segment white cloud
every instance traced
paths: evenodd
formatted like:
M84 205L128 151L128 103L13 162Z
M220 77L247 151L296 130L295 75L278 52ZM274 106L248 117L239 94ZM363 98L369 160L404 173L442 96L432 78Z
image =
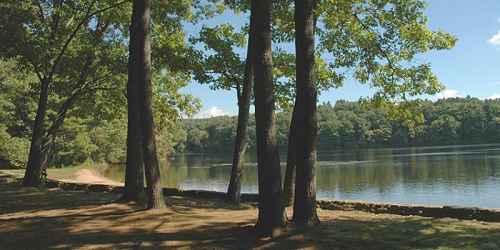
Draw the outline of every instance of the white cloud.
M440 99L446 99L450 98L461 97L461 96L457 90L451 89L446 89L436 95L437 98Z
M488 40L489 43L495 46L499 46L500 44L500 30L496 33L498 34L496 34Z
M490 99L500 99L500 94L496 93L490 96L485 98L485 99L489 100Z
M220 108L215 106L214 106L206 110L202 111L196 114L194 117L195 118L199 119L208 118L227 115L229 114Z

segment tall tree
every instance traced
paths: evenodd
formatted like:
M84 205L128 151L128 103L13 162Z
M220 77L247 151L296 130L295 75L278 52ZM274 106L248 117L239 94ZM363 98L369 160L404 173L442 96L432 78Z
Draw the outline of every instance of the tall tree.
M272 1L262 0L252 0L251 7L251 11L255 18L254 46L254 68L255 72L254 81L255 111L257 146L258 175L259 197L259 209L258 220L256 226L257 231L263 235L274 235L286 222L282 200L281 172L279 155L276 138L275 117L274 109L275 109L271 43L272 39L271 26Z
M296 136L295 146L296 148L296 166L295 197L293 215L293 223L300 225L314 225L319 223L319 219L316 211L316 183L315 170L317 158L318 125L317 110L317 90L315 82L314 69L315 58L314 37L315 22L314 13L316 0L295 0L295 25L296 71L296 104L295 108L297 113L295 131L301 131Z
M250 79L246 75L249 69L248 60L240 63L239 55L234 51L235 47L242 46L238 41L242 38L243 34L235 33L232 24L222 24L211 28L203 27L200 33L200 37L191 40L197 42L203 42L205 49L198 54L205 56L195 71L196 80L204 84L209 83L212 89L236 89L238 100L239 112L233 151L233 161L227 195L229 201L239 202L241 177L243 173L243 158L247 143L246 135L248 115L247 109L250 105L251 92L246 90L252 89L248 84ZM294 97L295 62L293 53L278 49L273 52L273 70L275 87L274 92L278 108L288 108ZM292 1L288 0L275 3L276 8L272 17L279 19L278 24L272 29L278 31L273 36L273 41L280 42L289 42L294 39L290 29L294 19L290 15ZM224 1L228 7L235 12L245 12L249 10L249 1L243 0ZM327 72L324 72L322 80L331 81ZM248 54L253 42L249 40L246 48ZM250 15L249 31L245 33L251 32L252 26L251 22L252 16ZM327 68L320 68L323 72Z
M21 64L35 73L39 82L37 112L32 130L31 143L27 167L23 181L23 185L37 186L42 183L42 171L48 160L47 147L53 139L53 132L57 130L64 119L66 111L74 102L73 94L80 93L83 86L72 86L70 82L66 88L74 91L63 105L52 127L47 129L46 123L49 106L49 94L55 87L55 82L64 82L65 77L75 73L75 68L72 63L65 67L60 66L71 62L74 58L85 54L79 45L75 45L74 41L80 39L90 31L101 29L103 23L99 15L124 3L114 1L110 3L103 1L98 4L85 1L75 1L70 3L65 1L58 0L56 1L35 1L19 3L18 1L6 1L0 8L2 16L2 47L1 57L18 57ZM88 86L86 79L88 74L86 69L88 65L92 65L93 57L87 57L84 68L80 68L81 76L76 82Z
M243 159L247 145L247 130L248 124L250 103L252 94L253 78L253 65L251 64L252 42L252 37L248 36L247 49L247 56L246 60L242 61L235 49L243 46L245 36L243 32L235 32L234 27L230 24L222 24L211 28L205 26L201 29L199 37L190 40L197 43L203 43L204 47L203 51L199 50L197 54L199 56L197 66L194 71L195 79L202 84L209 84L212 89L236 90L238 109L238 117L236 135L234 139L233 154L233 163L231 173L230 181L227 192L227 200L232 202L239 203L241 186L241 178L243 170ZM249 30L247 34L252 33Z
M320 30L318 38L319 44L318 49L319 54L325 55L326 64L316 58L316 85L319 90L333 86L341 86L345 78L352 78L363 84L368 84L377 91L373 98L375 103L386 105L391 102L401 102L406 100L408 96L416 96L424 94L437 94L443 87L432 72L429 64L420 64L415 60L416 55L433 50L451 49L457 40L450 34L440 31L432 31L427 26L427 18L424 12L427 2L423 0L402 1L394 0L381 1L369 0L343 0L341 1L319 1L315 12L319 25L315 28ZM399 116L403 119L415 120L421 114L413 114L413 117L408 116L404 105L392 105L393 116ZM329 74L330 84L324 85L321 79L325 74ZM325 71L318 71L321 66L329 69ZM284 181L288 185L284 190L289 190L290 181ZM288 26L285 21L285 32Z
M151 209L157 209L165 207L165 204L160 183L160 173L159 164L157 156L154 128L152 101L153 92L151 80L151 43L150 30L151 8L151 0L134 0L133 5L131 28L134 32L130 39L136 50L134 54L136 63L133 67L137 70L137 77L139 97L138 108L141 111L140 116L143 157L146 178L148 202L147 207Z
M189 116L198 109L198 101L190 95L179 94L178 90L187 85L191 77L193 52L186 45L185 33L182 31L182 27L186 22L195 23L204 18L208 18L217 13L217 3L209 2L201 3L195 0L181 1L166 1L152 0L155 7L151 14L152 23L149 38L154 41L151 48L155 54L162 55L153 58L152 79L154 85L153 100L154 117L155 125L154 134L159 138L158 143L161 157L167 154L165 146L173 148L175 132L178 128L181 116ZM147 161L142 152L142 137L140 116L142 109L139 103L140 81L137 77L140 73L136 67L138 52L143 49L133 42L132 37L138 36L137 31L130 26L131 41L129 45L129 78L127 91L129 104L128 109L129 114L127 144L127 160L124 199L137 200L141 195L144 185L144 171L143 161Z
M129 49L128 68L127 95L127 103L128 115L126 161L125 181L124 192L122 198L125 201L139 201L141 195L144 190L144 169L143 160L141 122L140 116L141 112L139 100L140 100L140 89L138 75L139 74L137 65L138 61L139 50L141 49L138 45L137 40L141 38L136 27L138 22L137 18L140 18L139 7L133 8L131 25L129 29L130 35Z
M196 43L202 43L204 47L204 51L198 50L199 59L194 71L196 80L200 83L205 84L209 84L212 89L236 90L238 109L238 113L236 135L234 139L233 152L233 161L230 180L227 192L227 200L236 203L240 202L241 178L243 171L244 155L246 151L248 136L247 132L252 93L253 79L253 67L251 60L253 38L249 35L246 44L247 56L243 62L235 50L244 46L245 33L249 34L253 32L250 24L249 31L244 32L236 32L234 28L231 24L222 24L214 27L207 27L205 26L201 29L199 37L190 40Z
M110 88L110 82L120 81L123 74L122 70L120 69L123 64L119 57L121 51L121 46L109 46L117 41L112 39L108 40L104 38L109 32L109 28L112 23L116 23L116 20L112 20L108 15L98 15L93 18L95 25L88 24L82 28L86 31L76 39L86 44L82 46L75 46L77 56L73 56L63 59L63 63L76 62L81 62L81 66L79 65L72 70L68 69L67 72L58 73L63 76L75 77L63 87L54 86L55 93L64 100L60 103L54 118L49 115L51 122L42 138L42 175L46 175L49 159L52 159L53 155L52 149L58 132L62 127L67 116L70 111L80 99L94 95L99 92L108 92L117 88Z
M247 47L247 56L245 66L244 79L242 89L238 87L238 120L235 141L233 154L233 158L230 181L227 192L227 199L235 203L239 203L241 194L241 179L243 171L243 159L248 143L248 138L247 129L248 125L250 104L251 100L254 75L253 57L254 23L254 13L250 13L250 25Z

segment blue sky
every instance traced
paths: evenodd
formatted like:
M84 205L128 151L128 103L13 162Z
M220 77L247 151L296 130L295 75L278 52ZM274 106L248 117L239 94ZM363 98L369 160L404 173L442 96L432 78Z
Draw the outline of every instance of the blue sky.
M435 30L440 29L453 34L459 39L455 48L449 51L432 52L421 57L423 61L430 62L435 73L447 88L433 99L468 95L480 98L500 98L500 0L483 0L479 1L461 0L428 0L429 5L427 12L430 27ZM196 83L192 83L187 87L183 89L183 93L189 93L201 99L203 106L201 112L196 116L201 117L237 113L236 99L234 91L214 91L205 86ZM319 98L320 102L334 102L339 99L356 100L362 97L370 96L372 90L353 81L348 81L340 89L333 89L322 94ZM245 21L245 17L227 14L210 21L207 25L213 25L218 23L227 22L242 25ZM189 27L193 32L197 28Z

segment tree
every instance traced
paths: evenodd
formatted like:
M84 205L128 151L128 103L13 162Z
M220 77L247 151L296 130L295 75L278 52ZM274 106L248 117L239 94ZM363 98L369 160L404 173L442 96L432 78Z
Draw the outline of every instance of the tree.
M23 185L38 186L43 182L41 177L49 158L47 151L54 140L55 134L63 122L65 115L78 97L86 92L96 82L87 80L95 58L92 54L72 42L82 39L86 40L85 36L95 36L97 41L102 36L102 32L106 30L109 20L103 20L102 14L111 9L119 6L125 2L114 2L110 3L103 1L98 4L81 1L67 2L59 1L34 1L20 4L16 1L9 1L2 5L1 9L2 15L2 42L2 57L17 57L22 66L30 69L36 74L39 84L39 95L36 115L32 131L32 135L27 167L23 181ZM76 84L67 89L71 90L50 127L46 127L46 118L49 107L49 95L53 88L57 90L55 83L62 83L70 74L76 74ZM61 67L79 56L83 57L82 64L75 64L82 67L77 70L73 67Z
M23 92L10 87L16 70L6 73L8 91L15 90L17 97L1 99L16 105L15 109L6 106L7 117L1 121L7 126L8 141L16 144L16 156L10 151L5 154L11 164L17 167L26 166L24 159L28 156L16 157L23 152L27 135L31 135L40 91L40 76L46 75L54 68L53 79L49 86L42 138L42 160L41 173L48 165L55 166L77 165L87 160L99 162L122 163L125 157L124 136L121 132L126 130L123 120L124 89L126 77L126 41L128 34L126 30L130 20L129 1L28 1L21 4L17 1L7 1L0 5L1 20L0 24L1 50L0 57L4 60L15 60L19 73L29 72L30 78L23 81ZM182 6L174 3L165 8L163 4L159 4L158 20L162 23L169 22L168 28L158 29L161 25L157 25L155 34L158 42L156 48L159 53L173 59L169 65L159 59L153 72L155 88L154 96L155 118L158 123L157 136L162 139L162 152L171 151L174 145L164 143L163 137L176 144L176 136L182 137L182 133L177 133L180 123L180 115L189 115L198 107L197 102L192 96L179 93L179 89L186 85L189 80L189 73L171 73L176 66L186 64L177 57L184 57L184 34L179 31L180 23L193 14L186 10L191 10L192 2L184 0ZM75 35L68 44L57 66L53 67L56 58L71 35ZM169 72L168 77L160 76L162 71Z
M296 161L295 138L296 134L293 130L296 126L297 118L296 120L295 104L294 100L296 96L296 55L279 49L273 56L273 61L275 64L276 86L275 95L281 108L288 109L293 108L292 115L288 132L288 137L287 160L283 191L284 189L284 205L290 205L294 197L294 182ZM283 42L293 42L295 38L295 29L293 1L292 0L280 1L276 6L277 9L274 16L278 20L275 29L276 31L272 41ZM317 53L314 58L315 62L313 63L315 78L314 85L315 83L318 92L342 86L342 78L328 65L327 61Z
M140 18L139 7L133 8L132 19L129 31L130 35L128 65L127 98L127 103L128 115L126 160L125 183L122 200L127 201L139 201L144 190L144 172L142 144L142 132L140 115L142 110L140 104L140 87L138 67L138 59L140 47L138 41L140 34L138 34L138 18Z
M146 178L148 202L147 207L150 209L159 209L165 207L165 204L160 183L160 175L159 164L157 156L156 143L154 129L154 122L152 104L152 100L153 92L151 80L151 43L150 30L151 8L151 0L134 0L132 9L131 34L129 44L133 44L133 50L131 62L136 62L132 66L136 72L130 79L137 81L139 101L137 109L140 110L140 125L141 131L143 159Z
M430 123L429 128L432 132L430 135L434 140L439 141L444 144L453 144L457 142L458 136L458 132L457 132L461 125L453 116L447 115L443 115Z
M113 133L119 133L122 128L115 124L123 124L120 120L122 116L122 105L124 104L123 89L119 87L121 83L122 75L119 71L112 71L118 74L111 79L107 78L108 82L91 87L77 98L65 114L61 111L69 101L68 92L72 93L71 85L65 84L65 89L54 86L49 98L48 104L47 119L50 130L45 133L45 141L50 143L51 150L48 154L48 164L60 167L70 165L74 166L82 163L87 160L98 162L108 162L117 163L121 161L119 153L125 143L121 144L122 134L112 139ZM4 145L8 153L5 157L0 152L0 158L8 161L11 167L20 168L25 167L27 161L31 128L36 111L37 96L37 80L34 74L13 59L0 64L2 65L0 74L3 79L0 85L0 127L5 126L10 138ZM96 65L92 66L93 70L97 67L105 71L112 69L111 62L102 67L99 67L100 61L109 55L96 56ZM108 130L104 133L94 133L94 131L103 131L111 121L115 125L112 130ZM67 71L69 73L80 68L77 62L69 65L75 68ZM108 84L114 86L111 92L108 88ZM107 53L107 49L103 48L100 53ZM110 60L115 61L116 57L112 56ZM121 60L117 65L123 65ZM103 73L97 71L97 76ZM91 96L88 91L93 90Z
M341 1L319 1L315 17L321 24L319 30L320 54L325 55L330 54L327 73L331 76L332 86L339 86L350 72L354 72L352 78L364 84L370 83L371 87L378 89L373 99L378 103L405 101L408 96L417 96L421 94L434 94L440 91L442 87L437 78L432 72L428 64L415 64L413 60L416 54L423 53L435 49L449 49L453 47L456 41L454 37L444 32L433 32L427 26L427 20L423 12L425 8L425 1L420 0L406 1L382 1L345 0ZM317 71L317 76L321 76L323 72ZM312 29L317 29L314 23ZM395 110L401 110L397 105ZM287 186L284 190L291 190ZM284 181L289 185L290 181Z
M259 213L256 228L259 233L265 235L273 235L278 232L280 227L284 226L285 222L284 207L282 203L282 194L280 161L276 138L275 123L274 103L272 63L272 53L271 42L272 38L271 29L271 25L272 1L258 0L252 0L251 5L251 11L255 18L254 46L254 80L255 112L257 143L258 177L259 195Z
M248 128L248 119L250 111L250 99L252 94L253 74L253 66L251 62L252 53L251 48L251 41L249 38L249 42L245 69L245 73L243 89L241 95L238 95L238 123L236 131L236 136L234 144L233 159L231 170L231 177L227 192L228 199L236 203L240 203L241 185L241 176L243 173L243 158L245 154L248 143L247 126Z
M251 99L254 75L253 56L253 43L254 35L253 37L254 28L253 26L255 21L253 15L255 14L250 14L250 28L248 34L247 55L245 65L243 89L239 87L237 92L238 102L238 121L233 154L233 158L230 181L227 192L227 199L235 203L240 203L241 187L241 178L243 170L243 157L246 151L248 138L247 131L249 116L250 103Z
M230 183L228 187L228 196L229 200L237 201L239 194L239 181L243 171L242 158L247 147L246 131L248 126L248 114L247 109L250 105L251 92L246 72L248 68L248 61L242 62L239 58L238 54L234 51L235 47L241 47L242 34L234 32L233 24L222 24L211 28L203 27L198 38L192 40L196 42L203 42L205 50L199 54L208 54L199 63L199 67L195 70L196 80L203 84L210 84L211 89L236 89L239 109L238 123L233 152L233 162ZM294 97L294 80L295 70L294 54L281 49L273 50L273 69L275 88L274 94L276 99L277 107L283 109L290 107ZM277 31L272 39L277 42L289 42L293 40L293 33L291 29L293 21L289 14L291 1L282 1L275 3L276 9L273 14L274 18L278 19L277 23L273 29ZM245 12L249 10L248 1L235 0L237 1L225 1L226 5L235 12ZM320 84L328 85L335 77L328 73L324 63L320 63L318 68ZM250 39L247 45L247 56L252 45ZM248 24L248 33L251 32L252 24Z
M301 131L297 133L295 142L296 152L295 163L296 161L295 195L293 220L296 225L314 225L319 223L319 219L316 212L316 187L315 170L317 158L318 125L317 110L317 93L314 72L315 55L314 40L315 19L314 14L316 0L295 0L295 27L296 67L296 123L295 131Z
M237 94L238 112L236 135L234 141L232 170L227 192L227 199L235 203L240 203L241 178L243 169L243 157L246 151L247 145L247 131L249 116L249 111L252 93L253 79L253 65L251 64L252 44L252 23L248 32L247 55L245 62L242 62L234 49L242 45L243 34L235 32L233 27L227 23L213 28L203 27L200 33L200 37L196 39L192 39L193 42L202 42L206 50L216 52L206 55L202 52L199 52L201 58L195 71L195 77L198 82L204 84L210 84L211 89L235 89Z

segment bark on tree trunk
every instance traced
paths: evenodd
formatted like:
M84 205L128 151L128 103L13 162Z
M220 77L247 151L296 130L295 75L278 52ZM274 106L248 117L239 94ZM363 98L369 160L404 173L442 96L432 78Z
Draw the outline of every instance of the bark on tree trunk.
M279 234L280 228L284 226L286 222L282 200L281 172L279 154L276 140L274 91L272 70L271 25L272 1L264 0L253 0L251 11L255 17L254 64L255 76L254 89L256 113L255 114L256 124L257 146L258 173L259 181L259 212L256 227L259 234L275 236Z
M232 202L237 204L240 203L241 189L241 178L243 171L243 159L248 142L248 136L247 131L249 116L249 111L252 92L253 78L253 61L252 57L253 49L252 50L253 42L253 25L254 21L251 13L250 20L250 28L247 49L247 56L245 64L244 80L242 93L238 97L238 122L234 148L230 182L229 183L227 194L227 199Z
M297 124L296 131L301 131L296 136L296 172L295 197L293 215L293 222L298 225L315 225L319 223L319 219L316 210L316 188L315 169L317 157L318 123L317 118L317 91L314 76L315 51L314 46L314 14L315 0L295 0L295 23L296 37L295 41L296 49L296 98Z
M146 178L148 202L147 207L150 209L157 209L165 207L164 199L160 182L160 173L159 164L157 156L156 144L154 134L154 125L152 103L151 63L151 45L150 30L151 0L134 0L133 5L133 15L137 15L135 19L133 17L132 27L137 33L137 38L134 42L137 46L137 62L136 66L137 72L137 78L140 88L140 101L139 105L141 112L141 118L143 158Z
M36 187L41 185L43 181L41 177L42 177L42 172L44 160L43 146L44 138L44 127L45 119L47 108L48 94L48 90L50 79L44 78L41 82L41 89L39 97L38 106L33 129L31 142L28 161L23 181L23 186L31 186Z
M296 160L296 142L295 144L296 136L296 107L294 106L290 125L288 137L287 156L287 162L284 183L284 193L283 198L285 206L291 206L294 198L294 187L295 189L294 183Z
M128 105L127 149L126 154L126 167L124 192L121 200L126 201L139 201L144 191L144 170L142 148L141 125L140 116L139 93L139 83L137 77L137 47L135 41L138 35L132 24L136 22L137 14L134 12L132 16L132 20L130 28L129 54L128 63L127 101Z

